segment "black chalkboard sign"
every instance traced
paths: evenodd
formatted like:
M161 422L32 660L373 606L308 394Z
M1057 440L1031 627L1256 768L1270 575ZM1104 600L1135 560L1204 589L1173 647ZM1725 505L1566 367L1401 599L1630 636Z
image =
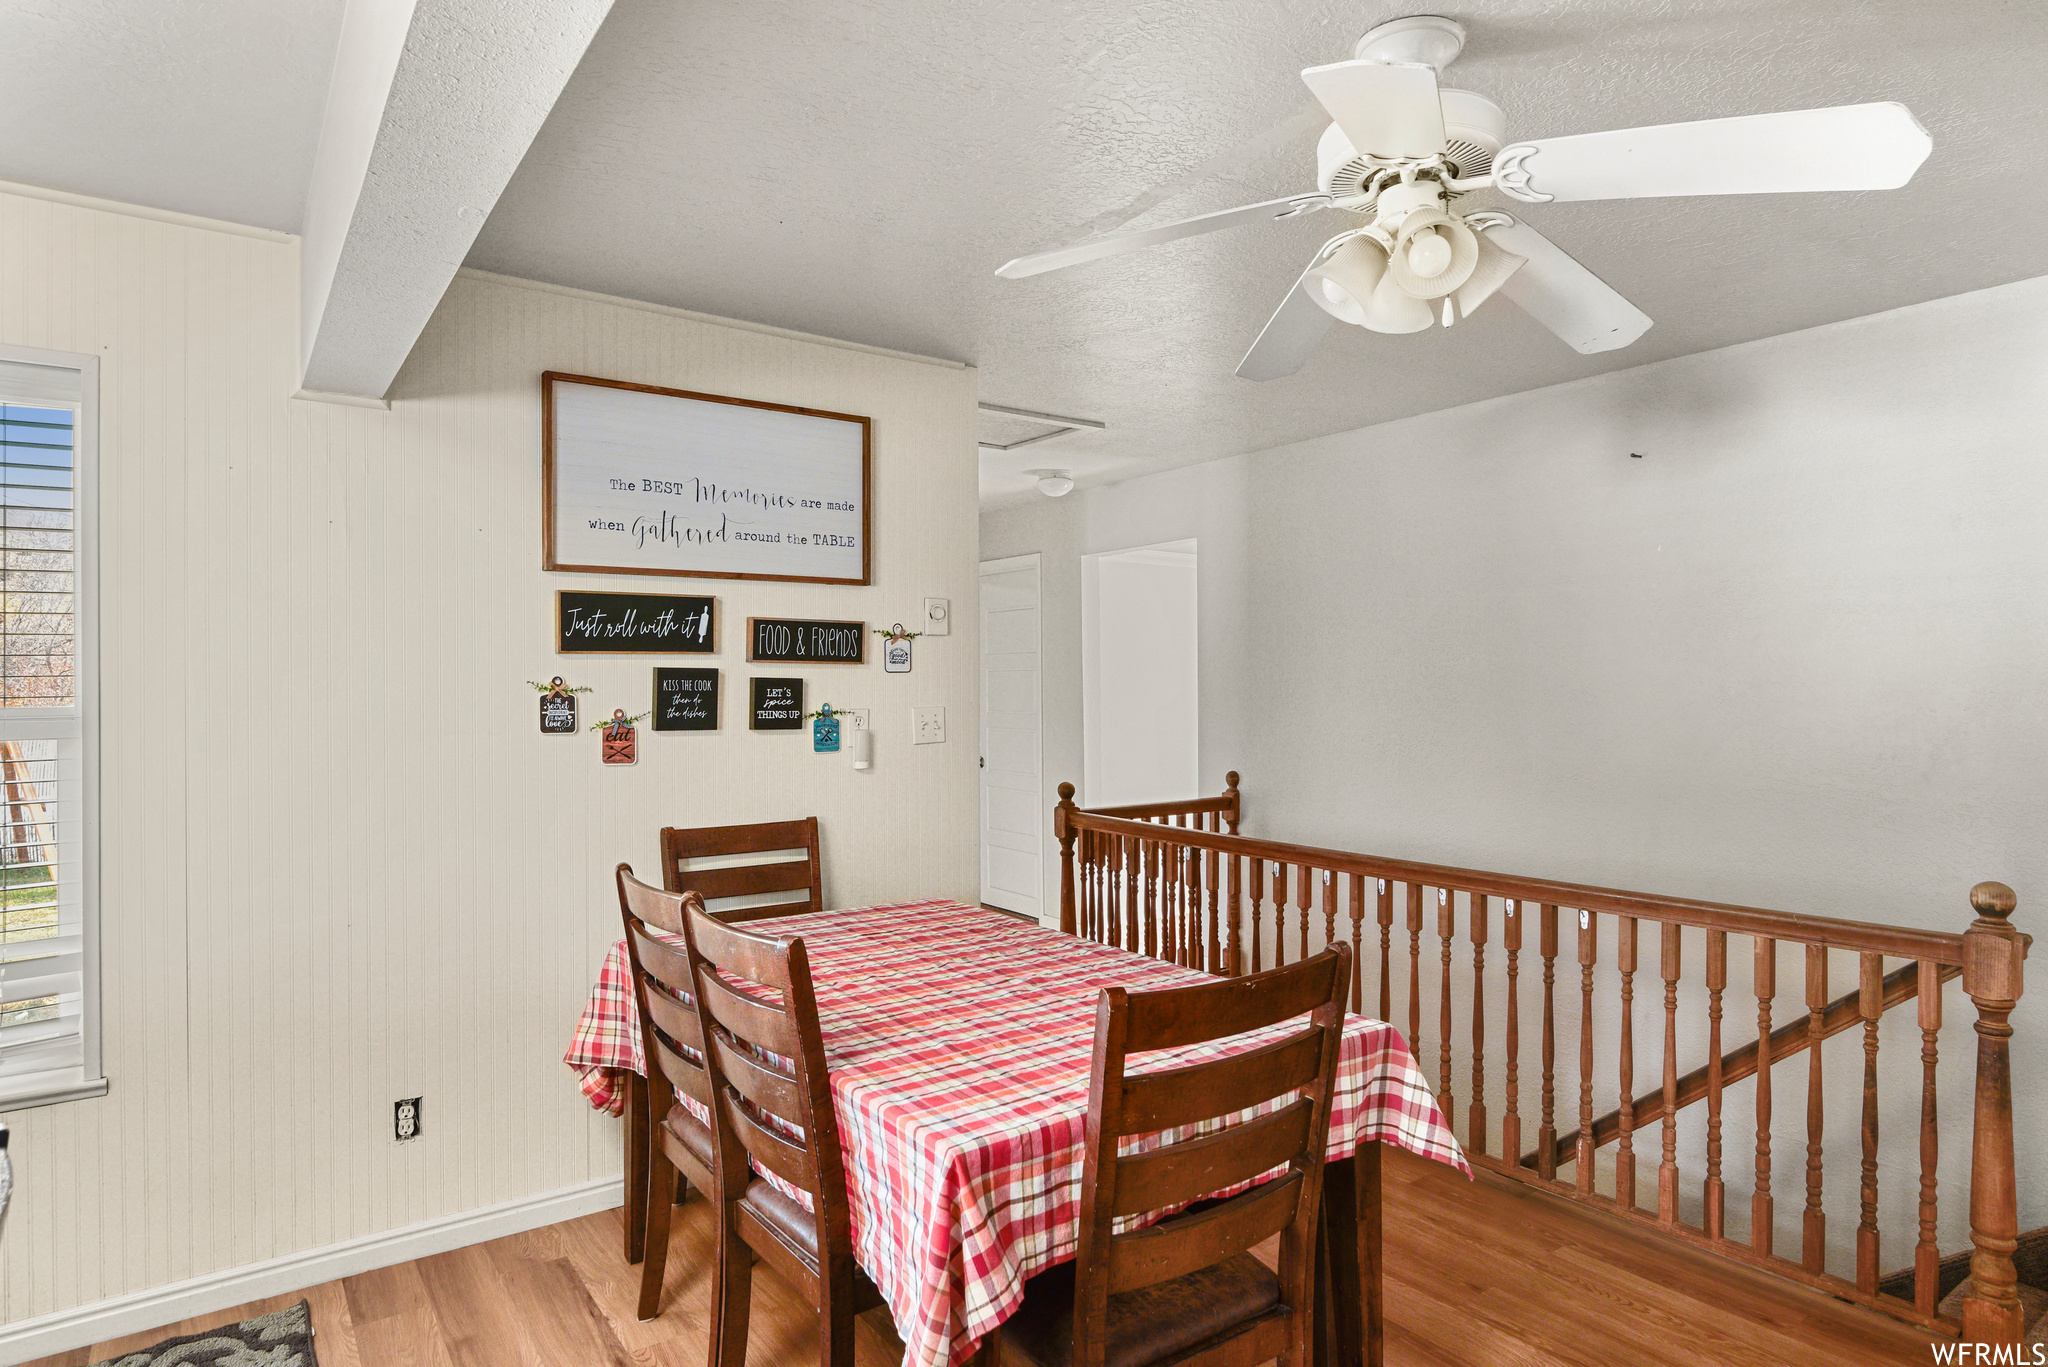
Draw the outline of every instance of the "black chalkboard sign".
M866 632L865 622L829 621L794 619L748 618L747 660L759 663L863 663Z
M557 594L557 653L716 653L716 599L696 596L560 590Z
M656 731L705 731L717 729L719 716L719 671L715 668L676 668L656 667L653 671L654 695L652 729Z
M803 680L799 678L777 678L755 677L751 679L751 728L757 730L800 730L804 724Z

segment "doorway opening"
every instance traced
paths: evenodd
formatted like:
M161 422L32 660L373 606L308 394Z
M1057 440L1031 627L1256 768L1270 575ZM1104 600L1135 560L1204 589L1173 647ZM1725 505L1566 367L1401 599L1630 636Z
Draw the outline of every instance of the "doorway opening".
M1188 539L1084 556L1082 568L1084 799L1088 806L1108 806L1186 798L1199 791L1198 544Z

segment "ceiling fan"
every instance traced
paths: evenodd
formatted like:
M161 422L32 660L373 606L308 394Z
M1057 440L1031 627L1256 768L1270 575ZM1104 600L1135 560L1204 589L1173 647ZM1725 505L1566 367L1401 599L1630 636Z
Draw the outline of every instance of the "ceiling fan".
M1908 182L1931 150L1931 139L1905 105L1875 103L1656 126L1508 143L1505 112L1481 94L1438 86L1438 74L1463 51L1465 29L1447 17L1413 16L1377 25L1358 42L1353 60L1306 69L1301 78L1334 121L1318 142L1318 190L1017 258L997 269L999 277L1020 278L1240 224L1339 209L1364 218L1323 244L1236 369L1245 379L1268 380L1296 373L1335 320L1386 333L1410 333L1465 318L1498 291L1575 348L1589 354L1628 346L1652 325L1648 316L1517 216L1470 201L1487 189L1518 203L1699 195L1898 188Z

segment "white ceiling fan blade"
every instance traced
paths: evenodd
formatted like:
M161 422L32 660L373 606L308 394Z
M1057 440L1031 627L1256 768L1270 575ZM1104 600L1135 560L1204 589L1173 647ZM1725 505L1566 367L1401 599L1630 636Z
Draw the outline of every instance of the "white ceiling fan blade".
M1240 377L1260 382L1295 374L1324 337L1335 320L1309 296L1310 281L1306 271L1273 314L1235 372Z
M1207 214L1152 228L1111 235L1075 245L1016 258L997 269L996 275L1013 280L1147 247L1161 243L1259 221L1286 218L1329 206L1329 196L1310 193Z
M1497 289L1579 352L1590 354L1626 347L1652 326L1652 320L1576 260L1528 225L1513 220L1486 232L1496 245L1526 260Z
M1442 152L1447 145L1435 71L1428 65L1355 60L1305 69L1301 77L1357 151L1383 157L1427 157Z
M1494 161L1496 184L1504 193L1529 202L1898 188L1908 182L1931 151L1931 139L1904 104L1874 103L1627 129L1531 141L1508 146Z

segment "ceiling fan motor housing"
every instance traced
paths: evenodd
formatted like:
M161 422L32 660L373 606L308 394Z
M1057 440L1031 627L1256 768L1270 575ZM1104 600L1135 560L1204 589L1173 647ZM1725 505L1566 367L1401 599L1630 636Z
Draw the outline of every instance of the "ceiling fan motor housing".
M1447 143L1443 158L1455 175L1466 179L1489 173L1493 158L1506 144L1507 116L1495 103L1473 92L1446 88L1439 91ZM1369 193L1370 181L1382 171L1404 164L1402 159L1367 156L1354 147L1335 122L1326 129L1317 147L1319 188L1335 196L1346 197Z

